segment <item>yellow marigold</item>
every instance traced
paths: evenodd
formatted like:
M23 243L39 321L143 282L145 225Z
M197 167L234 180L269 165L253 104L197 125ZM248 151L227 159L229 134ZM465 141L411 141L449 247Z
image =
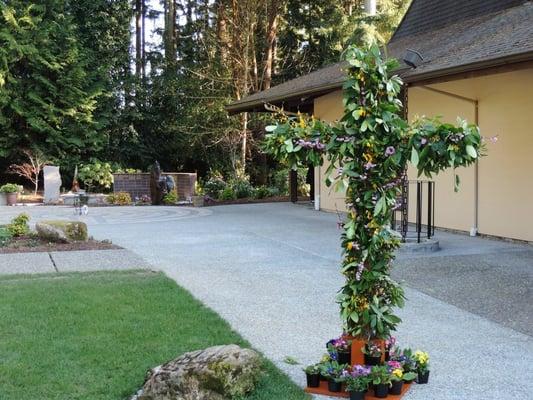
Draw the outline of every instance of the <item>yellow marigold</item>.
M346 246L347 250L351 251L353 248L353 242L348 242Z

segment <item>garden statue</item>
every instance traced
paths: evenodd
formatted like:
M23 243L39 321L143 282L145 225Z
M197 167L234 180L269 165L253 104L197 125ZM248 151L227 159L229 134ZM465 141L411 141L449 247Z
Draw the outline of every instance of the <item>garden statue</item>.
M161 170L159 162L156 160L152 168L150 182L150 187L152 203L154 205L160 205L166 193L167 193L166 188L166 182L165 178L161 176Z
M152 203L154 205L158 205L162 204L165 195L175 190L176 185L173 177L168 175L162 176L160 165L156 160L152 168L150 180L150 187Z
M286 161L294 170L299 165L322 165L325 158L329 161L326 184L346 193L347 218L343 225L341 239L343 255L341 271L347 280L337 296L345 335L366 341L387 339L401 320L394 313L396 307L402 307L404 302L404 290L390 277L391 263L394 258L394 252L400 245L399 235L390 228L394 208L399 207L398 201L402 178L405 173L408 161L421 173L427 176L445 169L467 166L477 161L482 145L478 127L462 121L456 126L442 123L436 119L419 119L410 125L402 116L402 102L398 99L402 85L401 77L388 75L398 66L395 60L383 60L378 45L372 45L365 49L350 47L346 52L348 78L343 86L345 113L339 122L330 124L301 115L290 117L281 112L279 123L266 128L265 150L278 160Z

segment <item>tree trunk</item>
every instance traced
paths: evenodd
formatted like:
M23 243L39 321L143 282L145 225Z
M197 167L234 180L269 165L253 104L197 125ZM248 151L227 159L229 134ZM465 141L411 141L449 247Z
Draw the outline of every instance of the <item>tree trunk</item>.
M140 78L142 67L142 28L141 24L142 16L142 0L136 0L135 15L135 25L136 47L136 55L135 59L136 71L136 76Z
M271 0L268 12L268 23L266 35L266 54L263 75L263 90L267 90L271 87L275 48L276 44L277 36L279 13L279 0Z
M225 64L228 60L229 41L227 28L227 24L226 5L224 0L217 0L216 6L217 14L217 39L218 51L220 55L222 65Z
M142 10L142 22L141 20L142 26L142 44L141 46L142 50L141 71L143 79L146 77L146 0L141 0L142 2L141 6Z

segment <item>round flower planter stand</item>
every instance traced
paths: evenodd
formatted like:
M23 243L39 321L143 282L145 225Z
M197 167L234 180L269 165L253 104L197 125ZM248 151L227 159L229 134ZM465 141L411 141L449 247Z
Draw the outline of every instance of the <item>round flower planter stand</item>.
M319 387L312 387L308 386L305 390L307 393L323 395L332 397L345 398L351 398L351 393L345 391L337 392L333 392L329 390L329 382L321 376L319 378ZM352 341L350 360L349 364L354 365L360 365L364 364L364 355L361 350L365 344L365 341L356 339L352 337L348 337L346 338ZM409 383L403 383L401 390L401 394L396 395L394 394L388 394L388 386L386 386L387 400L400 400L404 394L408 391L411 386ZM364 395L364 397L352 397L355 399L372 400L376 400L379 398L375 396L374 390L369 390ZM374 343L378 344L383 350L383 356L380 362L384 362L385 354L384 341L375 341Z

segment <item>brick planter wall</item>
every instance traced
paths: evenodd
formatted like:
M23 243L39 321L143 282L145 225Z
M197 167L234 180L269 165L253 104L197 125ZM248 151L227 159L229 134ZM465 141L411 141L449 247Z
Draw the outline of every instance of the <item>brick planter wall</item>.
M125 192L129 193L132 199L146 195L150 196L150 173L134 173L130 174L124 173L113 173L114 181L113 188L114 192ZM163 172L162 175L169 175L173 177L176 184L179 200L189 200L194 193L194 190L197 178L197 173L169 173Z

